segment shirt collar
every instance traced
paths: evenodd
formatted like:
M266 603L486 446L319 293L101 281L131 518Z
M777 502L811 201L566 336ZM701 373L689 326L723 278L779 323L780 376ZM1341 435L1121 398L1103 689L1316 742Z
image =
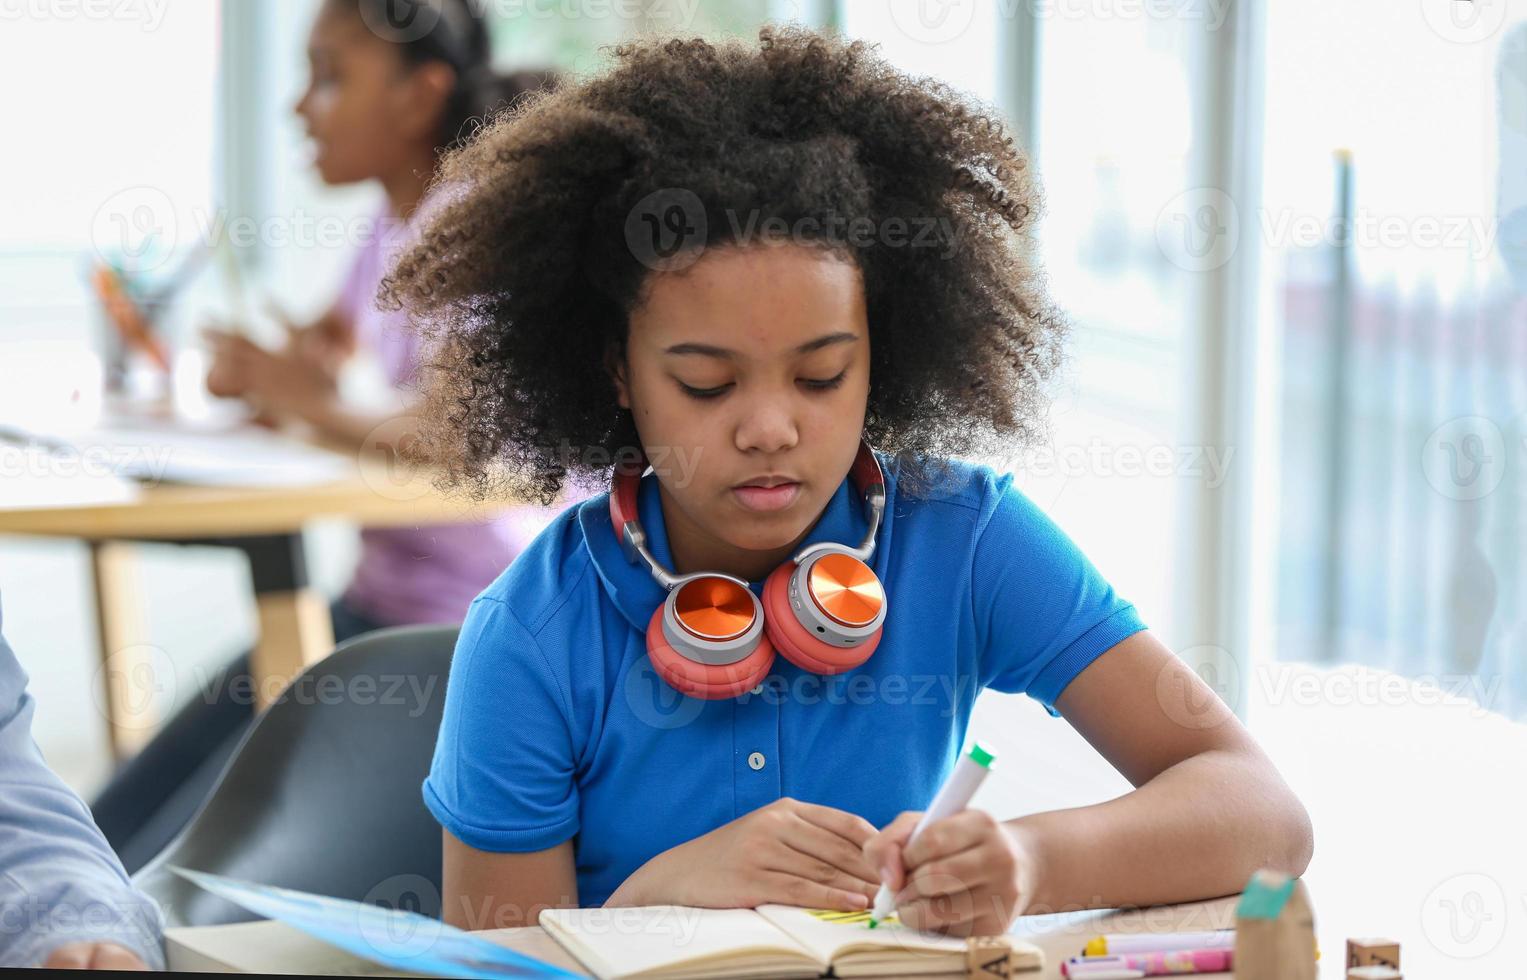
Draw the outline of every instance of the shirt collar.
M638 631L645 632L653 614L666 598L666 592L642 564L628 562L615 536L609 511L609 492L586 499L579 507L578 519L583 532L585 546L611 600ZM799 547L822 542L836 542L856 547L867 530L861 498L849 477L845 476L818 520ZM638 493L638 512L652 553L663 566L672 569L672 559L655 475L643 476ZM883 583L895 500L895 481L886 456L876 450L886 479L886 507L870 564ZM763 579L749 584L757 595L762 593Z

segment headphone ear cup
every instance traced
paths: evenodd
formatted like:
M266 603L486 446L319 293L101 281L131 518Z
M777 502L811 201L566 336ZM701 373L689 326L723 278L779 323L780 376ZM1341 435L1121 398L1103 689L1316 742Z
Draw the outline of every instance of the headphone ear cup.
M795 569L794 562L787 562L774 570L766 581L762 599L767 637L782 656L801 669L829 675L843 672L858 666L867 660L877 647L883 631L879 629L860 644L852 647L839 647L816 636L798 619L789 599L789 580Z
M669 684L686 695L706 700L721 700L738 696L758 685L768 676L775 658L775 651L767 635L760 635L755 649L741 660L730 664L714 665L701 663L684 656L669 644L662 627L663 608L660 604L649 623L646 634L649 658L656 672Z

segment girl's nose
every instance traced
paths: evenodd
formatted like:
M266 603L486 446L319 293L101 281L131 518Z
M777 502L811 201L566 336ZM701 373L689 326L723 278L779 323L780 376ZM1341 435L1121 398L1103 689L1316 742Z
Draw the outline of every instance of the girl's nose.
M786 399L758 399L745 406L743 415L737 426L736 437L737 448L742 452L771 454L788 450L794 447L798 440L798 432L792 408Z
M311 82L300 94L292 107L293 113L306 121L310 115L311 101L313 97L313 87Z

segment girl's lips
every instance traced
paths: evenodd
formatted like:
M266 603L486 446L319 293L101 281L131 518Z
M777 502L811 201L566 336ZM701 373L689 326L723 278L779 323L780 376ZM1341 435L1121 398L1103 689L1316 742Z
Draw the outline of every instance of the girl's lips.
M732 489L737 499L745 508L759 512L770 512L784 509L793 504L799 495L800 483L789 483L769 488L755 487L737 487Z

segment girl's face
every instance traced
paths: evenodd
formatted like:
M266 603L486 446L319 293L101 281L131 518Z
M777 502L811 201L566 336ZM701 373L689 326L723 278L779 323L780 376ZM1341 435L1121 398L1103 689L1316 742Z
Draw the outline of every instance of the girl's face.
M312 26L308 47L310 84L294 107L315 147L315 165L326 184L343 184L386 177L417 164L420 151L431 149L452 72L445 64L429 63L410 69L394 46L371 32L357 13L325 5ZM443 81L447 86L446 93L439 92Z
M856 265L823 249L795 244L713 248L682 272L652 275L642 305L631 314L625 364L614 368L620 404L631 410L643 445L659 476L665 522L677 572L716 568L753 581L761 579L806 537L852 466L863 430L869 386L869 337L862 278ZM783 478L799 485L774 507L734 488L759 477Z

